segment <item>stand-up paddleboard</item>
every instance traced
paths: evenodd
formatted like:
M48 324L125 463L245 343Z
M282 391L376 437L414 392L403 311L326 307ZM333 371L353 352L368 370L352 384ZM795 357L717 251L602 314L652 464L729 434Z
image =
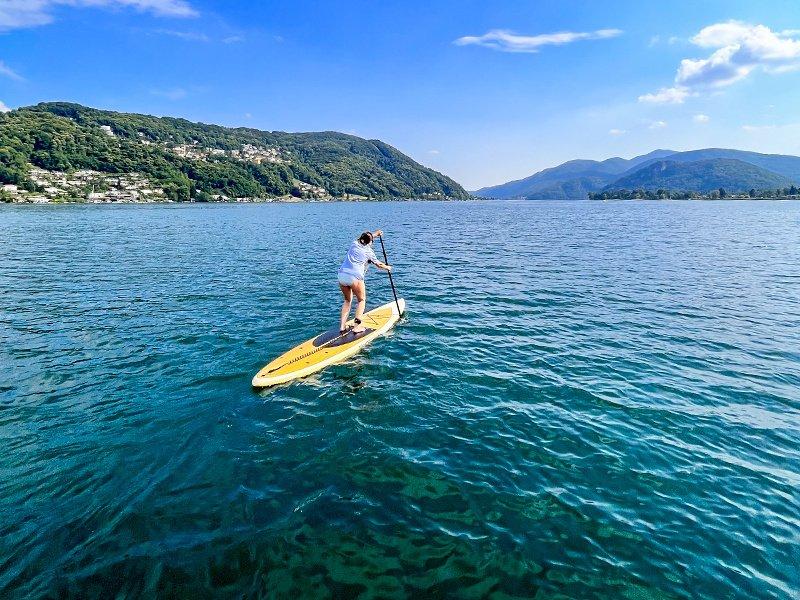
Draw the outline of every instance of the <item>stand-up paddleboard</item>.
M384 334L393 327L405 310L405 300L397 299L363 314L362 321L365 331L356 334L349 330L341 335L338 329L327 331L299 345L280 356L261 369L252 380L253 387L262 388L284 383L307 376L333 364L343 361L353 355L377 337ZM347 327L354 325L351 319Z

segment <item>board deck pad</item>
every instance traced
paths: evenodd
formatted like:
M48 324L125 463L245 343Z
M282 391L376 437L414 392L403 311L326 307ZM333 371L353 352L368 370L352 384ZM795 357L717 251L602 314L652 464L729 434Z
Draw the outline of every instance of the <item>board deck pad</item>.
M260 370L253 379L252 385L258 388L269 387L304 377L328 366L342 361L356 353L364 346L390 329L397 321L405 308L404 299L399 299L397 303L390 302L365 313L362 318L362 325L367 329L356 334L351 331L342 334L336 329L326 331L312 338L279 356ZM349 327L354 324L352 320L347 322Z
M373 328L366 328L364 332L354 333L350 330L343 335L341 335L338 329L332 329L318 336L314 340L312 345L316 348L325 345L329 347L336 347L365 337L377 329Z

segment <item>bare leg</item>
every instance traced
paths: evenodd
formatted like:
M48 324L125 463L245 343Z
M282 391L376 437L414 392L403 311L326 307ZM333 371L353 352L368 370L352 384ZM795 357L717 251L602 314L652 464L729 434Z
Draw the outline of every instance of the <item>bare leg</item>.
M340 332L343 332L350 312L351 307L352 291L350 287L339 284L344 300L341 311L340 320Z
M355 319L358 320L362 319L366 304L366 291L365 282L362 280L355 280L351 289L358 301L356 309ZM354 333L359 333L365 331L365 327L357 324L353 330Z

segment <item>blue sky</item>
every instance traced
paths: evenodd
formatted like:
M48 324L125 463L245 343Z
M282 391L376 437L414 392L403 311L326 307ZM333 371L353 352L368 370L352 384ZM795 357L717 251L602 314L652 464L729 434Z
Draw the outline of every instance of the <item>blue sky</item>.
M628 157L657 148L686 149L715 146L800 155L800 1L736 1L502 2L455 0L388 2L261 2L189 0L0 0L0 110L51 100L67 100L108 109L177 116L226 125L290 131L337 130L389 142L416 159L451 176L470 189L514 179L573 158Z

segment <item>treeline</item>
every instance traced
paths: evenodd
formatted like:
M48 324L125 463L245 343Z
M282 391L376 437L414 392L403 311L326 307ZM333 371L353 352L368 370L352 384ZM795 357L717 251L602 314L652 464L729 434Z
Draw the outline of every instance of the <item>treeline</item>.
M618 199L629 200L690 199L719 199L774 198L796 198L800 193L800 189L793 185L782 188L757 190L753 188L748 191L729 192L723 188L705 192L669 190L662 189L654 190L632 190L622 189L588 193L588 200L605 200Z
M258 197L304 196L299 182L325 188L333 197L400 198L438 197L465 199L470 196L453 180L412 160L389 145L335 132L303 133L266 132L247 128L233 129L172 118L103 111L69 103L45 103L0 115L0 182L26 186L31 164L48 170L67 171L90 169L108 173L142 172L164 189L168 197L174 201L209 200L218 195L230 197ZM169 148L180 145L228 151L241 149L246 143L261 148L280 148L284 162L248 162L221 153L196 159L180 157ZM109 126L114 135L108 135L100 126Z

